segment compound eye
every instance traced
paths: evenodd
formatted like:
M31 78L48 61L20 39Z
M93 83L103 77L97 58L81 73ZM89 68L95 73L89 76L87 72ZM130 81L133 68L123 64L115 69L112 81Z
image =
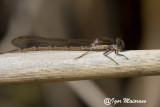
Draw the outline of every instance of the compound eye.
M124 40L122 40L119 38L117 38L116 41L116 45L115 49L120 51L124 49L125 45L123 41Z

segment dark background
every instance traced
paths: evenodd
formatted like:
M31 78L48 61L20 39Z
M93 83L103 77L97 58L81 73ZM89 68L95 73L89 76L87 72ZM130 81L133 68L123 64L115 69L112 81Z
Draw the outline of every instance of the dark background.
M2 52L15 49L16 47L12 46L10 42L12 38L22 35L31 35L48 37L71 38L78 38L89 39L98 37L103 36L112 38L121 37L125 42L125 50L152 49L159 49L160 45L160 29L160 1L156 0L149 1L141 0L84 0L86 1L78 0L50 0L46 1L42 0L13 0L15 1L7 0L0 0L0 52ZM156 107L160 106L159 100L160 96L159 76L155 76L153 77L141 77L135 78L113 79L108 79L89 81L81 81L73 83L69 82L65 82L45 84L28 84L20 85L4 86L0 86L0 106L3 107L29 107L37 106L42 107L64 107L68 106L71 107L91 106L91 104L96 104L96 106L105 106L102 99L104 99L107 96L111 98L113 97L118 99L128 97L134 99L146 99L148 104L119 104L115 106ZM85 90L86 88L92 90L93 87L99 89L98 91L104 95L105 97L98 97L99 94L93 91L92 93L87 93ZM77 84L82 88L73 88L78 86L74 85ZM94 101L102 102L102 104L100 105ZM93 98L92 102L85 99L91 99ZM91 94L95 95L94 97L90 96ZM90 85L94 84L91 89Z

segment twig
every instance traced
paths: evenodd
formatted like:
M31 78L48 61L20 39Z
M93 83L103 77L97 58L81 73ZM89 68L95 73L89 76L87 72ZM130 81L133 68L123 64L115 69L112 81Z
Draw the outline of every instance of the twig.
M109 56L113 58L119 65L116 64L112 61L104 56L103 57L103 52L94 52L87 55L77 60L73 60L85 52L86 51L36 51L13 53L9 53L0 55L0 85L3 84L14 84L32 82L39 82L50 81L54 82L59 81L71 81L75 80L98 79L107 78L132 77L143 76L160 75L160 50L134 50L136 51L131 51L119 52L129 58L129 60L127 60L123 57L118 56L113 53L109 54Z

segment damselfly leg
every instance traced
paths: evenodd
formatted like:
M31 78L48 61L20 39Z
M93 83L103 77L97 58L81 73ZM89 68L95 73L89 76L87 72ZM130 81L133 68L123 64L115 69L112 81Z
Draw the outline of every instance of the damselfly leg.
M94 51L88 51L86 52L80 56L75 58L75 60L77 60L86 55Z
M128 60L128 59L125 55L117 53L120 51L115 51L115 53L116 55L124 57Z
M109 54L113 52L114 51L107 51L103 53L104 56L108 58L114 62L118 65L119 65L117 62L107 55Z

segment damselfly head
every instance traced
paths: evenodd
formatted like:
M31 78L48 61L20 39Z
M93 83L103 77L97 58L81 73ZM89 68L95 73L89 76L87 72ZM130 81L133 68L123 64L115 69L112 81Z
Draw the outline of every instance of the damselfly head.
M114 45L114 49L118 51L122 51L124 49L125 45L123 40L119 38L117 38Z

